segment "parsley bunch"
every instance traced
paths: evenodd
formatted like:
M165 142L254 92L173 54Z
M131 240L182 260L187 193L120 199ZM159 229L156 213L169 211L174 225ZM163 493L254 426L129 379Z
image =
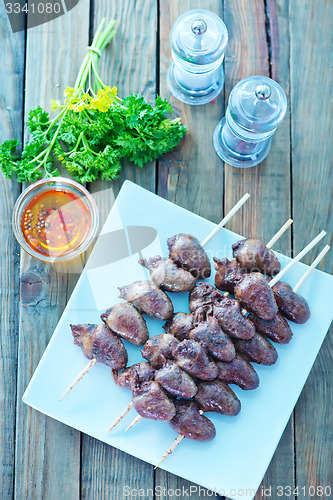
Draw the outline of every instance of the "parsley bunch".
M158 158L178 145L186 130L179 118L169 120L165 114L173 112L170 103L157 96L154 108L147 103L141 95L131 95L121 100L117 94L117 88L108 86L103 83L98 72L98 62L100 53L116 33L114 19L103 29L104 19L97 30L90 49L83 62L74 86L66 88L64 102L51 100L51 110L58 113L52 118L40 106L30 111L27 124L32 140L25 145L21 155L14 155L20 144L18 140L7 140L0 147L0 163L3 174L10 179L15 173L19 182L34 181L42 177L58 176L59 172L55 165L55 160L60 161L74 178L82 183L95 181L99 176L103 179L110 180L117 178L121 169L121 158L126 158L141 167L146 163Z

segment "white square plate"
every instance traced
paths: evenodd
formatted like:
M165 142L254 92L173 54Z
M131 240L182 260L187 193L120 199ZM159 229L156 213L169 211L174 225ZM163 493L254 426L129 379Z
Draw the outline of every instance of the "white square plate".
M23 401L34 408L68 425L152 464L156 464L177 435L167 423L160 423L144 419L128 432L123 431L136 414L133 409L121 423L106 436L106 431L113 421L132 399L129 390L115 386L108 367L98 363L63 401L59 403L59 398L71 382L87 363L80 348L74 346L69 323L100 323L100 315L104 310L119 301L117 286L126 285L145 276L143 269L137 262L139 254L129 255L120 260L114 248L120 246L110 244L111 233L130 226L148 226L157 230L158 238L148 228L144 244L149 244L140 254L151 257L160 251L167 256L167 238L181 232L193 234L201 241L210 233L214 224L163 199L127 180L123 185L100 236L44 354L23 397ZM291 324L293 337L289 345L275 345L279 355L277 363L270 367L255 365L260 378L260 387L254 391L243 391L235 386L231 386L243 404L238 417L228 417L213 413L206 414L216 425L217 435L213 442L203 443L185 439L163 463L162 467L170 472L234 499L252 499L263 477L320 348L332 319L333 277L316 269L302 287L301 293L310 303L311 319L304 325ZM214 255L232 257L231 245L242 237L223 228L205 248L210 258ZM308 267L298 262L287 274L284 280L294 286ZM171 294L175 311L188 311L188 294ZM146 317L150 336L162 333L163 322ZM129 364L142 360L139 349L125 341L129 356ZM291 259L278 254L283 268ZM112 254L110 265L104 262L105 256ZM214 271L209 281L213 283ZM106 265L97 268L99 262ZM61 358L61 371L58 365Z

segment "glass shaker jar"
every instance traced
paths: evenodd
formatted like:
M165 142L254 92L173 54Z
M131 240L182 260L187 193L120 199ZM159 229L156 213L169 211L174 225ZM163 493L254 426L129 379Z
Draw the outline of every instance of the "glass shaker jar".
M197 9L186 12L177 19L172 28L170 38L173 59L168 72L168 86L177 99L187 104L198 105L210 102L221 92L224 84L224 73L222 64L228 40L228 34L226 26L216 14L204 9Z
M287 101L283 89L273 80L264 76L252 76L237 83L231 92L225 116L217 126L214 132L213 141L214 147L219 157L228 164L235 167L244 168L252 167L263 161L269 151L271 143L271 137L284 117L287 109Z

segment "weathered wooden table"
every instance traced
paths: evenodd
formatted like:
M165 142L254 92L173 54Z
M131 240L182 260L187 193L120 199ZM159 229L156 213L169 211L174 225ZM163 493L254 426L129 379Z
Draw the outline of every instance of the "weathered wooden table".
M189 128L184 144L171 154L142 169L126 164L119 180L111 185L117 193L124 179L131 179L148 189L213 221L217 222L247 190L253 197L227 226L234 231L268 240L288 217L294 218L293 230L280 239L276 249L290 255L298 251L323 228L332 236L332 157L332 106L330 80L330 37L333 3L328 0L149 0L80 0L74 9L59 18L35 28L13 34L1 1L0 138L24 137L24 120L29 110L38 104L49 107L50 98L61 99L65 87L73 82L91 36L102 17L117 19L119 32L101 59L101 66L105 81L118 87L120 95L140 92L152 103L156 93L171 99L175 109ZM6 180L0 175L1 242L1 307L0 372L1 379L0 416L0 499L7 499L122 499L125 484L137 491L157 487L171 489L189 487L188 483L80 433L23 405L21 397L39 361L70 295L78 276L67 273L66 265L58 268L40 262L22 252L13 237L11 219L13 205L22 188L16 181ZM277 486L285 487L283 497L291 490L290 498L297 497L297 485L300 498L311 498L309 493L303 494L302 487L327 485L329 480L332 437L332 386L331 361L332 335L325 341L263 481L264 488L272 487L272 495L267 490L265 498L279 499ZM281 84L288 97L288 114L274 137L271 152L263 164L248 170L239 170L223 164L212 149L212 132L223 114L230 90L239 79L256 74L271 76ZM169 32L172 24L181 13L195 7L204 7L220 15L228 27L230 38L225 61L226 82L224 91L214 103L197 107L185 106L171 97L166 84L166 74L170 58ZM102 219L108 212L111 204L105 193L98 197ZM333 251L319 268L333 272ZM105 181L88 186L93 193L110 186ZM171 498L170 494L163 492L155 498ZM317 492L312 498L329 498ZM255 498L264 498L261 488ZM304 261L309 263L313 256L312 252ZM192 493L192 499L199 498L199 493Z

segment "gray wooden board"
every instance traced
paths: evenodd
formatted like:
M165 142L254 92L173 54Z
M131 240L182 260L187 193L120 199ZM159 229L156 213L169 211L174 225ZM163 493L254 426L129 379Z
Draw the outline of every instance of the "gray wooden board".
M327 243L332 245L332 230L333 226L332 211L332 182L333 178L332 163L332 123L333 107L331 98L332 78L332 48L331 21L333 14L333 5L331 1L319 0L317 2L296 0L290 4L290 18L291 48L290 62L291 74L291 113L293 185L293 212L299 223L294 229L294 251L299 251L307 241L316 235L324 227L328 234ZM319 487L332 486L332 378L332 328L324 343L296 407L295 416L296 484L301 488L306 487L306 499L315 491L315 498L331 498L326 489L321 496ZM331 249L324 262L318 267L329 272L333 273L333 253ZM314 251L304 259L308 264L313 259Z
M17 409L15 477L15 498L29 498L66 499L79 497L80 443L79 433L26 407L21 401L22 395L40 359L68 298L66 291L72 288L72 280L76 281L76 276L70 274L71 265L53 266L42 263L22 252L21 257L21 296L18 363ZM25 96L25 118L31 108L40 105L50 109L50 98L62 99L64 90L69 85L73 85L81 61L85 54L85 48L88 42L88 22L89 0L81 0L77 7L63 16L50 22L28 30L27 37ZM61 369L61 359L58 367Z
M0 173L0 212L1 216L0 235L1 242L0 255L1 320L0 331L0 478L0 498L4 500L12 498L14 479L15 432L16 412L17 358L18 331L19 283L19 248L12 234L11 217L14 203L20 192L20 185L5 178ZM13 34L5 10L4 3L0 2L0 44L2 48L0 55L0 141L14 137L21 138L22 134L23 106L23 83L25 48L25 32Z

